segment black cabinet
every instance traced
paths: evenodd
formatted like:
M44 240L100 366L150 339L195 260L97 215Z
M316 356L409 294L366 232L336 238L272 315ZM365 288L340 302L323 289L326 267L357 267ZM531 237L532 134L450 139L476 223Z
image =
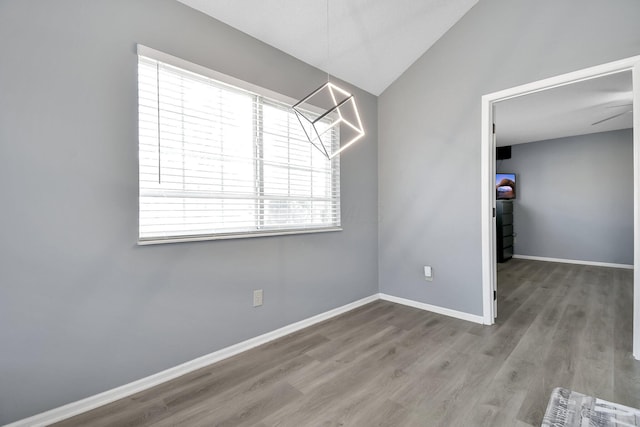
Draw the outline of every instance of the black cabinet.
M513 222L513 202L510 200L496 200L496 235L497 261L501 263L507 261L513 257L513 243L514 239Z

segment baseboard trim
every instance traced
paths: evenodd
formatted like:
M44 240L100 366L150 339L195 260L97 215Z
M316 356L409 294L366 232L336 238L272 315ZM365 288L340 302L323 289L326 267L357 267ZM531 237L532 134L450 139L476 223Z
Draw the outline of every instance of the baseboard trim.
M404 305L443 315L456 318L463 320L481 324L484 324L483 317L438 306L428 304L381 293L380 295L380 299Z
M3 427L42 427L68 419L72 417L108 404L120 399L125 398L194 371L282 337L380 299L471 322L483 324L483 317L438 306L432 305L390 295L379 293L294 323L278 329L225 348L116 388L35 415L6 425Z
M518 259L531 260L549 262L586 265L595 266L616 268L627 269L633 269L634 265L601 262L589 261L566 259L562 259L556 258L533 256L523 255L515 255L514 253L513 258Z
M137 393L194 371L287 335L380 299L379 293L370 296L297 322L214 352L160 372L124 385L42 413L5 425L5 427L35 427L46 426L72 417Z

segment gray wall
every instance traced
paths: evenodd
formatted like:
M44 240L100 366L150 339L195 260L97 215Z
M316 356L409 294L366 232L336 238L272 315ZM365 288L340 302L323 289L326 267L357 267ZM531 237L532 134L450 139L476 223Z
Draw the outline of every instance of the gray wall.
M379 275L381 292L477 315L482 315L480 194L481 96L503 89L618 59L640 54L640 2L633 0L602 1L598 0L481 0L447 33L388 89L379 97ZM434 266L434 281L423 280L422 265Z
M565 259L625 264L633 264L633 132L630 129L557 139L516 145L512 147L512 159L497 162L497 170L501 172L515 172L517 176L517 197L514 202L514 229L517 234L515 248L515 254Z
M301 98L324 81L326 74L172 0L49 0L1 0L0 11L0 180L3 184L0 215L0 425L130 382L230 345L373 294L377 292L377 98L354 87L368 136L342 155L342 232L137 247L137 123L136 42L158 49L295 98ZM264 307L252 308L252 289L264 288Z

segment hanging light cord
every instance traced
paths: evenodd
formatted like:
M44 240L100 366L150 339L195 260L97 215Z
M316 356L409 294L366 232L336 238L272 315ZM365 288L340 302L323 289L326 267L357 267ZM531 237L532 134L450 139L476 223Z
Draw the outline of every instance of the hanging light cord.
M158 184L162 183L161 179L162 175L161 164L161 154L162 156L161 147L161 138L160 101L160 66L159 62L156 62L156 74L157 96L157 120L158 126L157 130L158 148Z
M329 67L330 51L330 47L329 14L329 0L326 0L326 38L327 44L326 42L327 56L326 54L327 60L326 64L327 74L327 83L331 82L330 81Z

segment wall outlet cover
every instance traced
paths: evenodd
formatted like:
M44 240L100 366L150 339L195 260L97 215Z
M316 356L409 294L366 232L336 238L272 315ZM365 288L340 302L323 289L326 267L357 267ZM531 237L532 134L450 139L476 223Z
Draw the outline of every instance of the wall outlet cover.
M263 305L263 291L264 290L260 289L258 290L254 290L253 293L253 306L255 307Z
M425 280L429 280L429 281L433 280L433 270L431 266L424 266L424 272Z

